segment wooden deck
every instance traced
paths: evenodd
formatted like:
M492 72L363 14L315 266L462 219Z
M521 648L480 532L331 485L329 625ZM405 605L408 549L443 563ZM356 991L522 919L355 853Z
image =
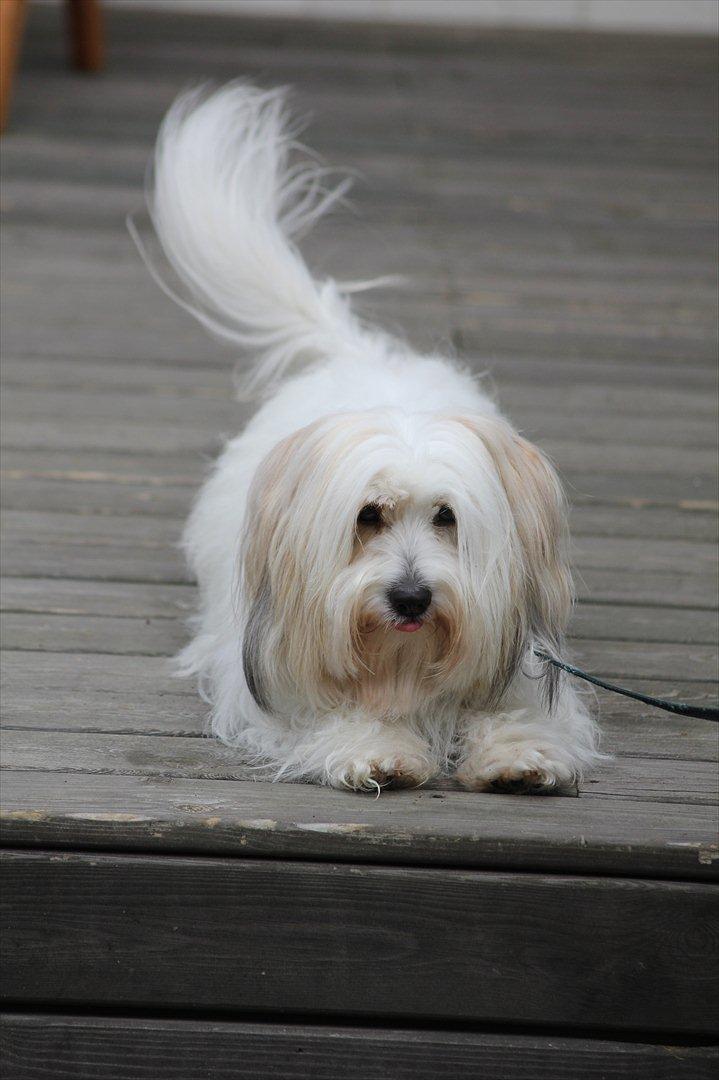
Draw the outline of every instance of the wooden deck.
M162 110L189 80L246 76L295 86L297 107L313 114L308 140L331 161L360 170L352 212L342 212L307 244L312 264L339 277L408 272L411 285L365 299L363 307L419 344L452 350L492 379L510 416L554 456L570 489L580 600L573 626L574 656L590 670L650 692L706 704L716 696L716 363L714 42L707 39L396 31L112 13L109 71L94 81L65 71L54 11L33 10L4 154L4 767L6 1080L48 1077L78 1080L245 1078L704 1077L712 1073L712 981L716 979L716 731L710 723L673 717L600 693L606 748L615 755L573 797L533 799L459 792L450 784L373 798L302 786L259 783L230 750L202 737L204 708L192 685L172 678L166 660L182 642L195 595L175 546L192 497L224 435L237 432L245 415L229 393L233 359L157 292L123 228L124 215L140 206L144 166Z

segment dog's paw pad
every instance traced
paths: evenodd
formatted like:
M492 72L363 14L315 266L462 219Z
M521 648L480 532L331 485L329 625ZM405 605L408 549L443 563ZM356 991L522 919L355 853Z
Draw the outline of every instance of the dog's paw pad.
M416 787L426 782L432 774L426 763L399 758L391 762L383 762L378 771L379 775L383 778L380 783L387 787L398 788Z
M565 787L574 782L573 770L564 762L553 759L551 755L541 750L533 749L530 754L525 750L524 754L518 753L515 758L510 752L500 755L494 754L485 756L473 755L464 761L457 770L456 779L465 787L473 791L512 794L545 794Z
M371 775L382 787L401 788L408 788L420 786L432 776L434 771L424 759L408 756L400 756L373 763Z
M545 774L537 770L529 770L518 775L512 770L507 770L495 779L488 782L488 789L496 792L512 794L542 793L547 791L552 785Z
M409 788L421 786L435 774L436 770L424 758L407 755L395 755L373 760L354 762L336 775L332 780L333 786L347 788L357 791L376 792L385 788Z

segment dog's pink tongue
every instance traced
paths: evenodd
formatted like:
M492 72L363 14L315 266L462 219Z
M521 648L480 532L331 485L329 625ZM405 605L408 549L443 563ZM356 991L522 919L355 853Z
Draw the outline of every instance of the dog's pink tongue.
M396 624L396 629L405 633L412 633L420 629L422 625L422 623L418 621L409 621Z

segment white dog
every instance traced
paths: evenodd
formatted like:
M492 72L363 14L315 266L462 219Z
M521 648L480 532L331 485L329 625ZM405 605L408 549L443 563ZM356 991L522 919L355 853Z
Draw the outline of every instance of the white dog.
M200 494L185 531L185 545L202 597L195 638L180 656L183 670L197 675L212 706L212 731L253 763L269 765L276 778L300 778L358 790L377 790L387 783L417 785L450 768L468 789L542 790L573 783L598 756L596 728L578 696L533 650L559 652L571 605L571 581L565 553L565 509L558 479L544 455L517 434L469 375L441 357L415 355L408 346L358 322L344 296L353 287L314 281L293 243L345 190L324 188L326 171L313 163L289 163L297 149L285 118L283 94L234 83L214 93L188 92L173 105L158 136L150 211L165 254L192 299L184 304L211 330L255 356L251 390L266 398L244 433L229 442Z

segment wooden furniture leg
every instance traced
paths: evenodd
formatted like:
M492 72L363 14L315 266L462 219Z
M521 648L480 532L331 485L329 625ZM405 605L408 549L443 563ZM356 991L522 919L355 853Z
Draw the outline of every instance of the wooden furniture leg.
M104 39L102 15L99 0L67 0L67 11L72 63L77 69L90 72L99 71L104 65Z
M0 132L4 129L8 113L13 80L20 48L25 12L25 0L0 0Z

